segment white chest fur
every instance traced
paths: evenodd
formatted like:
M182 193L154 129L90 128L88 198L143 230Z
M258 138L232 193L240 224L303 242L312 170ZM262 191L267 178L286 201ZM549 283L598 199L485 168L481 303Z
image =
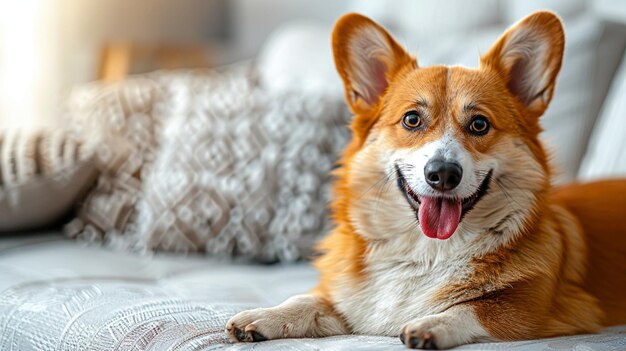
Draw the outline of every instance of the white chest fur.
M467 259L460 257L449 260L435 260L431 261L411 260L412 255L390 256L387 248L382 248L370 251L364 281L355 288L346 286L334 296L336 308L341 312L355 333L366 334L398 336L403 325L413 319L441 312L450 306L450 301L437 301L433 299L434 295L451 281L460 279L468 273ZM404 251L403 254L425 248L421 245L417 245L412 249Z

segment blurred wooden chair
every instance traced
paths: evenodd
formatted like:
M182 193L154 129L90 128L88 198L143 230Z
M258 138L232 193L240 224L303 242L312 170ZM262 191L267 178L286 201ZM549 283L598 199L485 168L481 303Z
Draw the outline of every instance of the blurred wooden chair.
M105 45L102 50L101 54L98 78L105 81L115 81L123 79L130 74L143 73L155 70L164 69L199 68L203 68L210 67L212 63L211 50L207 45L142 45L125 42L113 42Z

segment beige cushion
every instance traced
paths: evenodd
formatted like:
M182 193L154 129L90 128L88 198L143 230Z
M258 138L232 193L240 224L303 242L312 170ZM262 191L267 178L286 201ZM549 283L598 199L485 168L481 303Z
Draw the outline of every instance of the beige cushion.
M244 256L264 261L291 261L307 255L313 242L323 234L328 226L327 207L331 169L348 138L347 123L350 117L342 97L316 93L271 93L257 83L256 71L246 63L218 71L200 72L160 72L134 77L118 85L95 85L76 95L70 113L81 134L99 132L93 138L102 140L96 157L103 170L96 187L91 191L78 212L78 218L65 228L67 235L91 241L102 241L117 248L147 250L164 250L181 252L204 251L212 254Z
M187 252L192 251L205 251L212 254L244 256L263 261L291 261L310 255L312 243L328 230L327 204L330 199L329 184L331 170L348 138L346 126L350 116L341 98L322 94L285 92L272 95L257 86L247 84L243 76L213 77L215 89L208 84L191 89L188 98L188 113L174 118L166 125L168 136L162 144L152 169L145 178L138 207L139 222L135 240L141 248Z
M6 131L0 134L0 231L32 229L51 224L60 219L72 208L78 198L95 179L96 169L89 155L90 153L81 141L63 132L53 131L25 132L21 131Z

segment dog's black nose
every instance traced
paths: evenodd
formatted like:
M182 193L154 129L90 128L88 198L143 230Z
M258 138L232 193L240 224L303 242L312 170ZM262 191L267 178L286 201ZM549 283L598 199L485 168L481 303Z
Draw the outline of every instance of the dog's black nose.
M455 162L447 162L440 159L432 159L425 165L424 172L426 181L433 189L441 191L450 190L455 188L459 185L462 178L463 171L460 165Z

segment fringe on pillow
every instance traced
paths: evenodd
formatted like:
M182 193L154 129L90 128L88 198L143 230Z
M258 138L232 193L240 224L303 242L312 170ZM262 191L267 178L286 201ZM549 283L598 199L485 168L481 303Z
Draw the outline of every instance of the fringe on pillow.
M58 131L44 130L35 131L13 130L8 130L0 133L0 189L18 186L36 177L50 175L66 167L77 163L88 158L91 154L83 141L63 130Z

